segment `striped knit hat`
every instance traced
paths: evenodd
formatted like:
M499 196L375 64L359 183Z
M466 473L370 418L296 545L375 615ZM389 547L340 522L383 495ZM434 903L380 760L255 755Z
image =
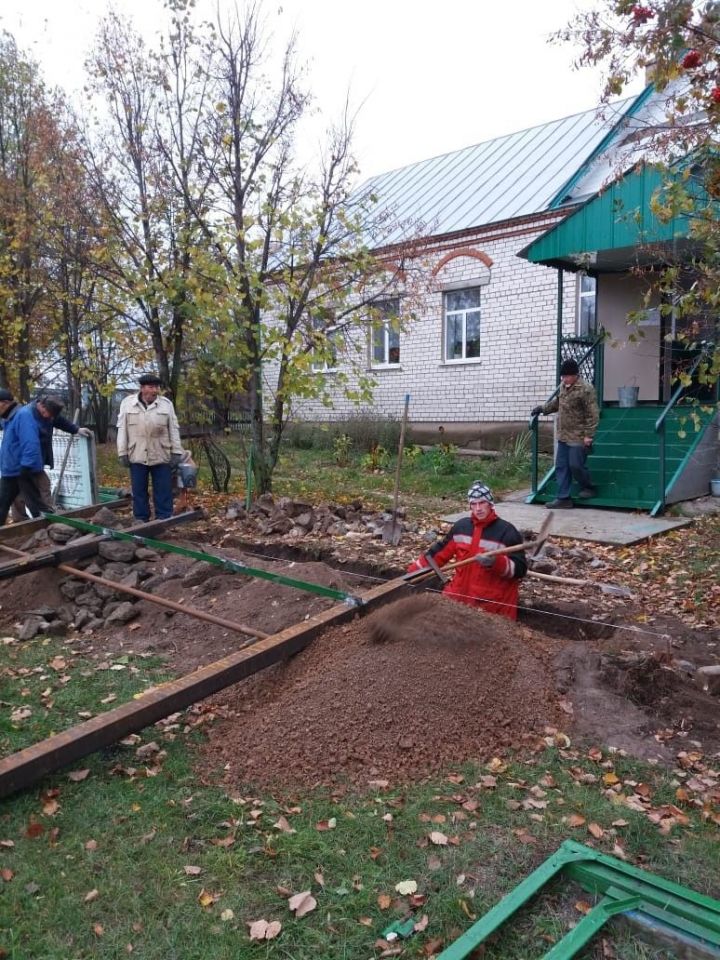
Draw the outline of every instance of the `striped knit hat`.
M494 505L494 498L492 492L488 486L476 480L472 485L468 491L467 496L468 501L487 501L489 504Z

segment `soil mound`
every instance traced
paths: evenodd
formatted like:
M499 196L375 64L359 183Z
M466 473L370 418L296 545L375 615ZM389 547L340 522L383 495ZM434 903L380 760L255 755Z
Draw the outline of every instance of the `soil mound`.
M221 698L231 716L209 730L208 759L213 768L226 767L226 780L236 786L247 784L288 787L335 783L344 779L360 785L377 778L396 782L425 776L454 763L488 759L499 751L522 744L559 719L547 641L515 623L439 597L423 598L422 616L407 616L401 602L348 625L331 629L293 659L235 687ZM378 644L373 623L378 617L393 618L392 606L400 606L400 621L389 643Z

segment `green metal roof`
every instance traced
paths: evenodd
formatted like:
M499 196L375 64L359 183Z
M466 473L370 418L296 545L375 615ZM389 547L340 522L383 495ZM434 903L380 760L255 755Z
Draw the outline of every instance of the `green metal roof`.
M666 222L661 221L651 212L651 199L667 180L667 171L657 167L641 165L616 180L519 253L531 262L576 270L584 269L593 272L608 272L626 269L631 263L650 262L658 258L658 253L647 249L648 245L662 245L687 241L690 227L690 216L680 214Z

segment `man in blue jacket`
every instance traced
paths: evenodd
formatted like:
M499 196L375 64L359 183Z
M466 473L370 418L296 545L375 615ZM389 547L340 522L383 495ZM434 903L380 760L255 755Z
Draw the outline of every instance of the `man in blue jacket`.
M18 408L13 416L4 423L3 440L0 450L0 526L4 525L11 505L18 494L22 495L32 516L37 517L43 512L50 512L50 507L43 499L38 486L38 474L44 474L44 463L41 439L41 421L53 417L48 410L34 404Z
M42 396L28 405L32 407L36 407L40 415L38 420L40 433L40 441L44 466L52 470L54 466L53 437L53 429L57 428L64 432L88 438L92 436L92 431L88 428L79 426L62 415L63 404L57 397L49 396ZM44 468L42 473L36 476L36 485L41 497L44 502L50 503L52 498L50 478ZM11 516L16 523L27 519L26 504L21 494L13 502Z

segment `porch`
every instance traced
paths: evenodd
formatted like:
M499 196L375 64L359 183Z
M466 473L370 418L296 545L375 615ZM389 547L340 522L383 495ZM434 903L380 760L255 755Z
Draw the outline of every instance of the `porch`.
M557 368L566 357L578 361L581 377L595 386L601 417L588 464L598 496L578 502L588 506L642 510L656 516L672 503L705 495L720 466L717 377L711 372L717 369L718 320L715 315L694 317L691 325L680 326L671 305L661 292L657 277L668 264L680 264L679 275L692 283L690 264L694 250L687 215L662 223L653 216L651 198L664 182L658 169L641 167L610 185L520 253L529 260L558 270L557 331ZM592 320L584 336L569 336L563 324L563 272L580 273L594 279L596 296ZM533 433L532 491L528 503L542 503L554 499L556 492L554 467L542 479L538 475L538 418L530 422Z

